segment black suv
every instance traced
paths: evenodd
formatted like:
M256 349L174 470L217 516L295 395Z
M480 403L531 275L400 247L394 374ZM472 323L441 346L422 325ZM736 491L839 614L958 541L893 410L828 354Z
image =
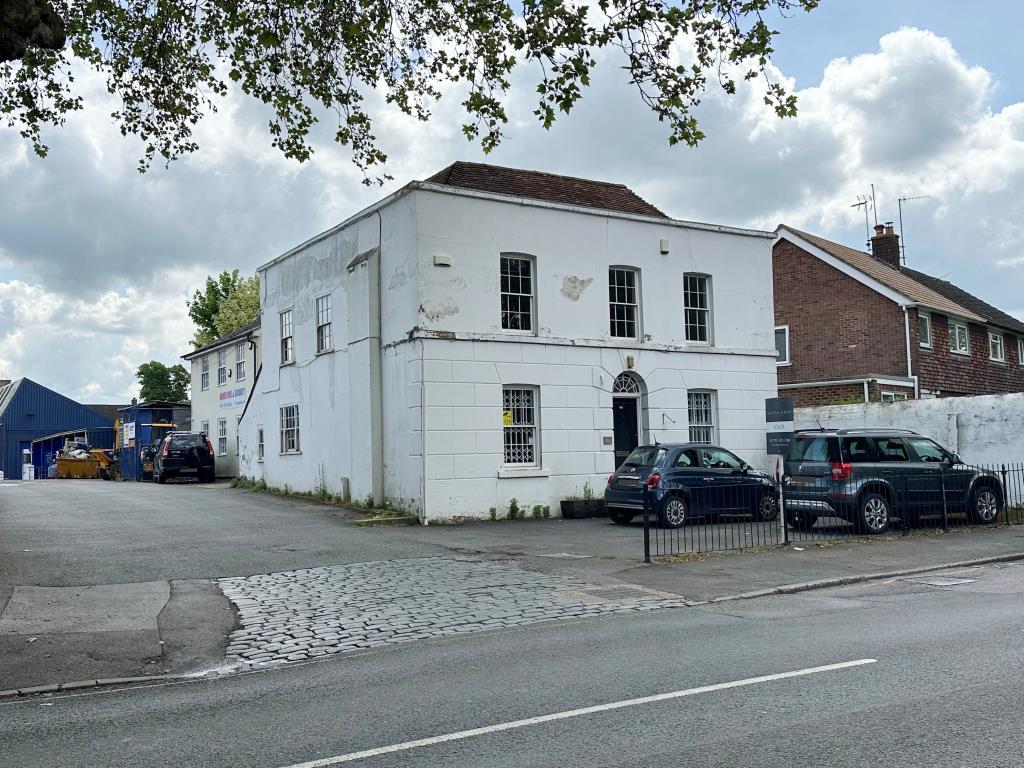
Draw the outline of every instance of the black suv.
M171 432L163 440L154 456L153 478L154 482L163 483L172 478L185 475L194 476L201 482L212 482L215 478L215 460L212 446L204 433Z
M660 525L667 528L678 528L694 517L713 518L719 515L751 514L756 521L768 521L777 517L776 488L770 476L753 468L734 454L720 447L703 444L658 444L637 447L609 478L605 492L605 504L610 518L617 524L626 524L643 512L644 489L649 489L652 507Z
M907 525L921 516L942 513L944 496L947 513L966 513L972 523L989 524L996 521L1005 499L1002 484L996 474L965 465L957 455L948 451L929 438L908 430L838 429L802 431L796 433L786 459L783 484L787 524L798 529L810 529L820 517L838 517L850 521L861 532L875 534L885 531L897 516Z

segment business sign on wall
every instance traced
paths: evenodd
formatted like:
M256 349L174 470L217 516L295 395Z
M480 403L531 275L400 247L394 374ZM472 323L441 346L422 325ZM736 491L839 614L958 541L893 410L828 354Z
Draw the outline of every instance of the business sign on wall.
M244 406L246 398L244 387L230 389L219 392L219 409L229 409Z
M793 438L794 424L794 412L793 399L789 397L766 398L766 432L767 452L771 455L785 455L788 451Z

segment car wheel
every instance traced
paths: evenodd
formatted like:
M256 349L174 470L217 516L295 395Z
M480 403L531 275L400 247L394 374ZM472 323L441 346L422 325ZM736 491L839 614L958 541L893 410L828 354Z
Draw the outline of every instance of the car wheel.
M807 531L811 530L819 518L815 515L804 511L793 510L795 511L787 511L786 516L788 526L798 530Z
M771 521L776 519L778 511L777 499L772 491L765 491L759 499L757 507L754 512L754 519L757 521Z
M861 499L855 524L858 531L872 535L880 534L887 530L891 521L891 510L889 500L877 493L867 493Z
M686 500L682 498L673 496L666 499L662 505L658 515L660 524L666 528L679 528L686 522L688 515L688 508Z
M624 525L630 523L635 515L627 511L616 509L611 509L607 512L609 517L615 524Z
M971 494L968 509L968 517L972 523L985 525L995 523L1002 508L1002 503L998 492L988 486L974 488Z

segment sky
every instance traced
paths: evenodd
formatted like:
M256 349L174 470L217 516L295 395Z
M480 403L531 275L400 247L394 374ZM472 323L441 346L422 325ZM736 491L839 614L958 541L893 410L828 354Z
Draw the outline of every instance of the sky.
M968 14L964 3L930 0L824 0L815 12L774 19L779 31L771 72L798 95L798 117L781 121L763 106L761 83L742 84L734 97L711 91L696 114L708 138L696 149L668 146L665 129L642 103L612 56L600 61L592 86L577 109L545 132L531 115L535 72L523 71L514 79L505 142L488 156L462 136L458 98L443 99L429 125L379 110L376 134L390 159L386 170L395 178L383 187L365 187L345 148L323 143L305 165L288 160L270 146L263 109L235 94L197 128L200 151L165 168L159 164L143 175L135 170L141 146L121 135L108 116L114 107L95 74L78 73L90 106L46 134L51 154L40 160L15 130L0 128L0 378L28 377L84 402L126 402L137 393L137 365L153 358L171 365L190 349L191 326L185 301L209 274L235 268L248 272L413 179L422 179L457 160L478 161L624 183L674 218L769 229L783 222L856 247L865 247L864 214L851 206L875 186L878 221L898 220L898 197L922 197L904 204L904 241L908 265L954 282L1024 320L1024 80L1024 38L1019 33L1024 9L1003 0L985 2L984 13Z

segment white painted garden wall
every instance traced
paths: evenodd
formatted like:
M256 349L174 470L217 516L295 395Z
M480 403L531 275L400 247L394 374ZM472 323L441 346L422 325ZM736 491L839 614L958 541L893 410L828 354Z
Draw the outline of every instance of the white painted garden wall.
M1015 394L914 400L892 403L879 403L801 408L795 410L795 428L815 428L820 425L827 428L892 428L909 429L931 437L949 449L958 453L967 463L994 464L1024 461L1024 392Z

